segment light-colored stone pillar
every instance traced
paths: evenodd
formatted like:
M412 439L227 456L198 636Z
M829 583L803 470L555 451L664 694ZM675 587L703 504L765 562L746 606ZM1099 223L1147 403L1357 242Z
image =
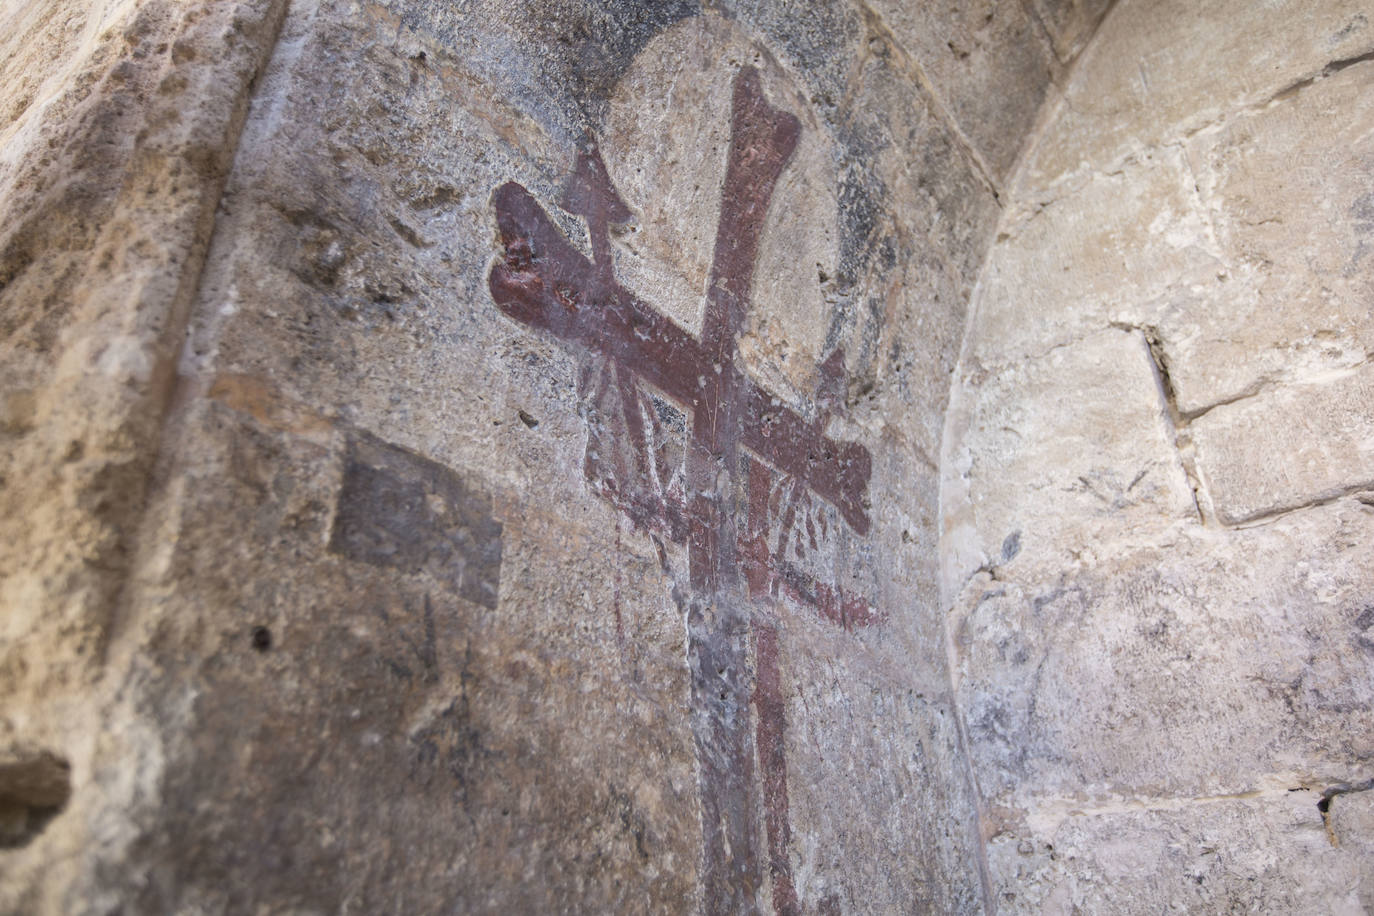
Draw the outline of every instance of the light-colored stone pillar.
M1374 890L1362 802L1374 776L1374 558L1374 414L1369 357L1374 351L1374 13L1367 3L1157 3L1122 0L1107 17L1023 158L975 297L942 451L942 582L956 692L987 822L988 854L997 905L1014 912L1365 912Z

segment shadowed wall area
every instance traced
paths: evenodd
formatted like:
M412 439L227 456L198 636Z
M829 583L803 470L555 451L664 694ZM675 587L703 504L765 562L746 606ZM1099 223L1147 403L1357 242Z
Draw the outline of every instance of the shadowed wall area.
M964 3L321 0L9 0L0 14L0 307L0 913L838 913L1155 912L1162 906L1355 912L1374 905L1370 605L1374 427L1366 392L1374 234L1374 28L1361 4L1035 0Z

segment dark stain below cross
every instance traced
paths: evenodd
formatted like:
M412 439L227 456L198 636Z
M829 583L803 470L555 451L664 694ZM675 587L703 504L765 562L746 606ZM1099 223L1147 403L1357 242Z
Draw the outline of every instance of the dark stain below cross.
M770 478L774 471L833 506L855 533L865 536L870 528L866 499L872 457L861 444L833 441L825 432L832 411L843 404L844 356L838 349L822 365L815 417L808 420L756 385L738 364L737 339L747 314L758 247L776 185L800 138L798 118L767 103L757 70L745 67L734 80L731 138L702 329L699 339L642 301L615 280L609 230L633 215L614 189L593 139L583 144L560 206L586 221L592 255L590 261L568 241L528 191L513 181L496 189L493 199L504 256L492 267L488 287L503 313L604 359L621 399L623 433L631 440L639 474L648 474L648 436L638 406L640 379L689 411L691 432L685 455L685 495L678 501L650 488L623 487L607 493L638 527L687 545L691 593L688 614L694 735L700 772L703 833L702 879L707 913L739 913L753 910L763 873L757 849L757 806L753 800L754 737L749 730L748 701L757 709L757 741L773 905L780 915L801 912L790 869L784 715L776 626L769 616L750 613L750 602L786 595L846 629L876 624L882 617L864 598L818 580L784 558L794 511L789 508L777 549L768 548ZM752 692L746 674L753 629L755 672Z

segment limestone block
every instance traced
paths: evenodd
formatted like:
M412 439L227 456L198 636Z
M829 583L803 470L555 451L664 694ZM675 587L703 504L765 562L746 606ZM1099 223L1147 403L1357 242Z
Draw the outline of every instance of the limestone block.
M994 182L1006 178L1021 146L1017 139L1028 133L1050 85L1055 56L1042 31L1024 4L983 0L973 3L916 4L879 0L871 5L909 55L989 168ZM998 60L998 66L988 66L989 60Z
M1224 269L1185 158L1176 150L1161 150L1111 173L1095 173L1043 200L1023 203L1002 224L977 293L970 339L970 356L990 365L1019 360L1113 324L1141 327L1157 326L1176 300L1192 298L1195 289L1208 287Z
M1065 90L1063 107L1038 144L1018 178L1022 188L1042 188L1081 168L1104 169L1209 124L1248 105L1261 104L1321 72L1328 64L1357 57L1374 48L1374 23L1364 0L1288 0L1264 5L1241 0L1201 4L1183 0L1158 3L1123 3L1107 18L1091 46L1079 60L1075 78Z
M1362 851L1332 844L1316 805L1318 793L1296 785L1276 788L1253 797L1180 799L1172 804L1130 799L1101 804L1068 802L1036 817L1025 836L1002 835L988 845L999 907L1012 912L1108 912L1126 914L1169 912L1315 912L1357 916L1366 910L1358 888L1368 885L1369 861Z
M1344 68L1264 108L1247 111L1191 139L1189 150L1228 271L1224 281L1209 285L1196 300L1183 299L1160 324L1180 410L1190 413L1259 389L1263 384L1301 379L1361 363L1374 347L1374 320L1367 305L1374 296L1374 274L1368 269L1374 249L1374 139L1374 61Z
M1104 15L1112 5L1112 0L1033 0L1033 8L1050 34L1056 54L1062 62L1069 62L1080 53L1095 33Z
M1032 567L1050 578L1057 571L1196 517L1192 494L1179 460L1147 346L1142 333L1113 329L1098 332L1023 364L968 373L957 403L952 405L951 429L967 431L948 443L944 461L942 581L958 587L977 570Z
M1200 467L1219 518L1229 524L1238 524L1374 486L1374 413L1370 408L1374 387L1374 369L1367 365L1340 373L1329 381L1281 387L1211 410L1190 424Z
M950 618L958 689L981 790L990 805L1030 811L1050 797L1182 798L1244 794L1290 778L1305 784L1345 782L1360 772L1374 747L1374 654L1368 633L1370 564L1362 545L1374 531L1374 514L1357 502L1344 502L1247 530L1194 529L1184 536L1159 539L1159 546L1099 555L1086 568L1021 576L1015 562L971 581Z
M1329 834L1337 845L1349 855L1358 857L1368 863L1374 855L1374 796L1366 782L1349 787L1333 787L1327 801L1328 813L1327 821ZM1359 872L1357 892L1359 903L1367 913L1374 908L1374 875L1366 868Z

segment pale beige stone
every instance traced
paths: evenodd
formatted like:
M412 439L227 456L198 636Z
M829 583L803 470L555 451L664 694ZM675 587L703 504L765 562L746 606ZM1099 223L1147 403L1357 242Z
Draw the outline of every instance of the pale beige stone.
M1149 539L1179 522L1196 518L1197 511L1175 443L1147 344L1141 332L1109 329L1053 349L1031 362L984 369L964 365L963 386L951 408L952 423L968 423L957 443L948 444L944 457L942 576L949 587L958 588L975 570L1028 565L1048 578L1099 553L1098 543Z
M950 625L959 694L980 786L988 800L999 807L1034 808L1040 798L1084 794L1170 798L1244 794L1276 780L1340 781L1360 772L1374 745L1368 672L1374 664L1365 630L1370 624L1363 592L1368 566L1358 546L1371 534L1371 513L1359 503L1345 503L1268 526L1240 531L1189 531L1158 539L1157 547L1131 549L1110 541L1058 575L1023 570L1015 560L970 582L956 602Z
M1328 800L1328 834L1348 855L1362 857L1366 862L1374 852L1374 795L1366 782L1353 785L1332 787L1327 791L1335 793ZM1359 902L1366 913L1374 906L1374 875L1363 869L1354 880Z
M1363 270L1369 129L1369 12L1350 4L1121 4L1108 14L1019 170L975 297L941 448L941 582L956 695L980 797L994 900L1008 912L1151 912L1170 909L1362 912L1370 871L1362 840L1341 841L1316 802L1352 799L1346 836L1359 836L1360 791L1374 747L1370 669L1369 469L1368 272ZM1058 480L1079 465L1111 467L1168 458L1172 482L1156 499L1091 507ZM1076 360L1110 333L1137 336L1141 359ZM1056 354L1067 363L1061 375L1045 372Z
M1199 470L1205 479L1220 519L1235 525L1374 486L1374 370L1368 365L1339 373L1333 379L1277 388L1246 399L1214 408L1193 422L1190 429L1197 448Z
M1110 326L1152 327L1159 324L1178 299L1191 300L1196 289L1207 289L1225 269L1185 157L1178 150L1160 150L1109 174L1090 174L1071 188L1060 189L1047 201L1019 201L1008 211L980 282L968 354L987 366L1037 356L1052 348Z
M1374 299L1374 272L1369 269L1374 250L1374 140L1368 126L1374 118L1374 60L1345 68L1259 110L1248 111L1192 138L1188 148L1228 274L1195 298L1182 298L1160 322L1180 411L1195 412L1277 382L1297 381L1362 363L1374 349L1374 321L1368 303Z
M1058 913L1091 910L1131 914L1165 911L1213 911L1223 904L1237 911L1324 913L1358 916L1365 911L1357 889L1368 863L1357 851L1334 847L1327 838L1316 803L1319 793L1300 786L1278 786L1255 797L1189 799L1173 804L1131 799L1067 802L1055 816L1047 818L1033 841L1000 836L990 844L999 904L1008 911Z
M1185 0L1158 2L1123 2L1104 22L1104 28L1080 60L1057 115L1046 129L1017 180L1021 189L1031 195L1076 171L1110 169L1124 159L1171 143L1251 105L1261 105L1322 71L1328 64L1357 57L1374 49L1374 21L1364 0L1284 0L1260 5L1246 0L1200 3Z

